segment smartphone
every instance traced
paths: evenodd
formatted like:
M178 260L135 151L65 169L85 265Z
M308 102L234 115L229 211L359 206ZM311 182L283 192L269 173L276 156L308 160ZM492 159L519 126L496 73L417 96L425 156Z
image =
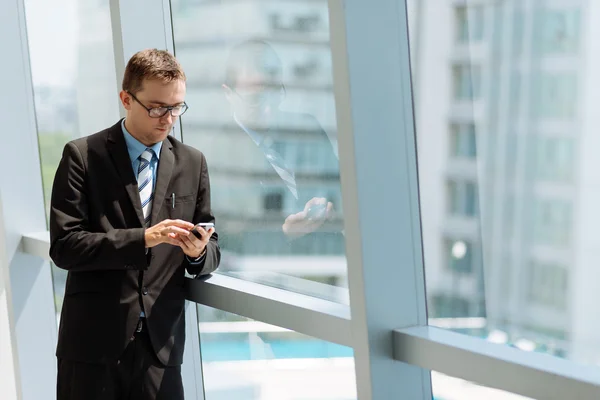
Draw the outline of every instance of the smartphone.
M324 217L327 211L327 204L317 204L310 206L308 210L307 211L307 218L310 220L320 219Z
M201 238L201 236L197 229L197 227L201 227L205 230L207 231L211 228L214 228L214 223L210 222L205 222L201 223L197 223L194 227L192 231L197 238Z

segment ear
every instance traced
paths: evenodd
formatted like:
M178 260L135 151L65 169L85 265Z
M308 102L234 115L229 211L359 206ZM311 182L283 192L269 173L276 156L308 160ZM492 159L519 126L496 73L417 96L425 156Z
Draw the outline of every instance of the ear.
M126 111L127 110L131 110L132 102L132 97L126 91L122 90L119 94L120 99L122 104Z

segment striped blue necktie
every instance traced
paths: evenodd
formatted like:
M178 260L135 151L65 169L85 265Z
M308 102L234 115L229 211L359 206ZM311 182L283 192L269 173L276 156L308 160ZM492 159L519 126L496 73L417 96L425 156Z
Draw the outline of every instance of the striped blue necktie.
M150 168L150 163L154 154L153 150L147 147L146 149L139 158L140 164L139 164L137 181L138 183L138 187L146 228L150 225L151 214L154 186L152 172Z

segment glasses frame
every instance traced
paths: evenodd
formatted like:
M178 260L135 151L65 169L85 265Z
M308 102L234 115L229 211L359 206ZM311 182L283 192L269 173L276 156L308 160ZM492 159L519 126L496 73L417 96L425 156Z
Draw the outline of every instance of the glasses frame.
M175 118L180 117L190 108L185 101L182 105L174 106L148 107L145 105L130 92L128 91L126 92L139 104L146 109L150 118L163 118L166 114L170 112L171 116ZM160 109L165 109L165 112L158 116L151 115L152 110L158 110ZM183 107L182 112L178 115L173 115L173 110L179 107Z

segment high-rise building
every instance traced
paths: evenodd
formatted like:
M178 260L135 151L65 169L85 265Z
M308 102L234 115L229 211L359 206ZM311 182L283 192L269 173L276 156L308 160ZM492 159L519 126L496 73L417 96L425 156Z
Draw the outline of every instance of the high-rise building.
M594 230L597 225L597 156L592 152L596 141L594 104L598 104L596 91L598 60L596 46L590 35L591 23L599 11L595 2L583 1L522 1L416 2L419 15L411 20L412 40L413 68L426 270L431 311L456 316L485 316L488 330L501 330L508 341L565 356L584 362L596 363L600 358L600 349L592 339L600 324L599 318L586 312L598 299L595 287L598 240Z

